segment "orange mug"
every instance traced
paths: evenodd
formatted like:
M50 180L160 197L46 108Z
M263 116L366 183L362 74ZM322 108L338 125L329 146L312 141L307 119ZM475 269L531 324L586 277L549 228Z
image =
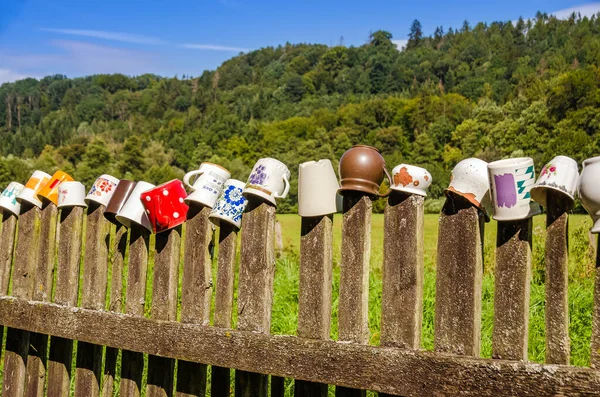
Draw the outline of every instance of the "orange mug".
M42 201L47 200L52 202L56 205L58 202L58 187L62 182L69 181L75 181L72 177L64 172L59 170L55 172L51 178L41 189L38 194L38 198Z

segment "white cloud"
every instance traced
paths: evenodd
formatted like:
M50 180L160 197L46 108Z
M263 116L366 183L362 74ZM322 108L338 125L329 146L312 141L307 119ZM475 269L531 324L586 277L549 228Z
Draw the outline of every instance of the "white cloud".
M60 49L63 53L56 61L54 67L58 71L66 69L75 71L79 75L103 73L139 74L141 71L150 73L157 72L160 59L155 53L119 48L78 41L64 40L52 40L51 45Z
M585 4L552 12L550 14L555 16L558 19L567 19L574 13L580 13L582 17L590 17L600 12L600 2Z
M190 49L209 50L216 51L239 52L247 52L250 50L246 48L233 47L216 45L206 44L182 44L178 47Z
M13 70L9 69L0 68L0 85L4 83L11 82L12 82L30 77L37 78L37 76L29 75L20 73Z
M403 40L392 40L392 43L396 45L399 51L402 51L406 46L408 42L409 41L405 39Z
M113 32L90 30L68 29L41 28L41 31L70 35L96 38L115 41L139 44L156 45L167 44L167 42L161 39L149 36L140 35L117 32Z

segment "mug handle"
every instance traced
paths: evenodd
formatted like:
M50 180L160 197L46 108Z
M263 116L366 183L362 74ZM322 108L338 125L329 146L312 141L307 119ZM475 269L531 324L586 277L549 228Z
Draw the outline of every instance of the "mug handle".
M387 169L384 164L383 169L387 177L389 182L389 186L391 187L393 182L392 181L391 175L389 173ZM380 195L380 197L384 198L389 196L390 195L392 190L389 187L388 190L386 193Z
M190 189L194 189L193 184L190 184L190 178L194 177L195 176L199 176L203 174L204 172L205 171L195 170L190 172L189 172L184 176L183 181Z
M283 193L281 195L275 194L274 197L277 198L285 198L288 194L290 188L290 184L288 179L287 176L284 175L282 179L284 180L284 183L285 185Z

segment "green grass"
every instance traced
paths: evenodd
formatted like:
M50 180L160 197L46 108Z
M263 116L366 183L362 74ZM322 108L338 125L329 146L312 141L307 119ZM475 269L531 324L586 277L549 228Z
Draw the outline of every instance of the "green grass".
M589 217L581 215L572 215L570 219L569 232L570 249L569 306L571 349L571 364L583 366L589 365L591 328L591 316L593 304L593 258L590 254L587 231L590 225ZM297 325L298 279L298 260L300 240L300 217L296 215L277 215L282 225L284 245L284 255L277 263L274 292L274 299L271 332L277 334L295 334ZM529 337L529 360L544 363L545 353L544 309L545 305L544 266L545 217L539 216L534 219L533 254L533 273L531 293ZM439 215L425 215L425 242L424 246L425 264L422 349L433 350L435 294L435 265ZM369 299L369 325L371 334L370 343L378 345L381 308L383 246L383 215L373 214L372 233L371 269ZM491 337L493 324L494 256L496 233L496 224L492 221L485 227L482 321L482 357L491 357ZM335 215L334 220L334 246L333 309L331 333L332 340L337 338L337 314L339 283L339 269L341 253L341 216Z

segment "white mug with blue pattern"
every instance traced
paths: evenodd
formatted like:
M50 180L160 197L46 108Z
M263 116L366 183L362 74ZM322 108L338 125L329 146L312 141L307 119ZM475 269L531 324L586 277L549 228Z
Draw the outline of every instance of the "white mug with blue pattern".
M228 179L225 183L224 189L213 207L209 215L209 219L218 226L224 221L229 223L239 228L241 227L242 215L247 204L247 200L242 193L245 186L244 182L234 179Z
M25 187L21 184L16 182L11 182L8 186L2 193L0 196L0 208L4 209L12 213L18 217L20 213L20 204L17 200L17 197Z
M220 194L222 193L225 182L232 176L228 170L216 164L203 162L199 169L189 172L184 176L183 181L192 191L185 200L189 204L192 202L198 203L211 208L214 206Z

